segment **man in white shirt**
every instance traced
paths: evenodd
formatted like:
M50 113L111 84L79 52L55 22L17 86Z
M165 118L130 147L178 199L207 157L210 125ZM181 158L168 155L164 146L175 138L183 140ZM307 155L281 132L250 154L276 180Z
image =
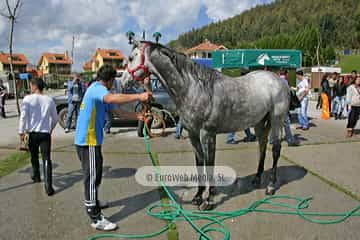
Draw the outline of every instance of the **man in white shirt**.
M308 130L309 128L309 123L307 113L308 103L309 85L307 78L304 78L303 73L302 71L298 71L296 72L297 84L297 95L301 103L301 106L298 113L298 121L299 125L296 129Z
M29 148L31 155L31 160L33 171L33 173L31 177L34 182L40 182L39 159L39 146L40 148L43 161L43 165L45 188L46 193L50 196L54 194L54 190L52 186L52 164L50 156L51 148L51 134L58 121L58 117L54 101L48 96L43 94L44 85L45 85L42 79L32 79L30 83L31 94L27 96L23 99L19 125L19 134L22 141L23 141L26 133L29 133Z

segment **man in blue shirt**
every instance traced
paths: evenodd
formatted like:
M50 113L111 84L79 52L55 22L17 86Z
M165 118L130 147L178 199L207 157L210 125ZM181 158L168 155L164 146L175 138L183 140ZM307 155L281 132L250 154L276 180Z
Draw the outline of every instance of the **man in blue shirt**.
M91 226L96 229L106 231L110 231L116 229L117 225L111 222L104 217L101 212L101 208L105 208L107 204L102 204L98 199L98 191L101 181L103 161L101 150L101 146L103 141L103 128L104 128L106 112L113 110L112 104L121 104L134 101L147 101L151 94L147 92L140 94L113 94L109 92L115 79L116 72L111 65L103 65L98 72L98 81L94 82L87 90L83 98L80 108L79 116L77 120L75 136L75 143L78 156L81 162L84 178L85 201L86 211L92 221Z
M70 131L73 115L75 112L75 122L77 118L79 111L81 101L85 92L85 87L83 81L81 81L80 76L81 78L80 74L75 73L74 77L72 81L68 81L67 85L68 105L67 119L66 120L65 133L71 132Z

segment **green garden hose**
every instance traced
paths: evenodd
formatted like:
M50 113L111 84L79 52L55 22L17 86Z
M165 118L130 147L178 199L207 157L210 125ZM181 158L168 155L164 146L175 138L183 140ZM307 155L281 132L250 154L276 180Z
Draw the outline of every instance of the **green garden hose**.
M171 204L163 204L159 202L149 206L147 210L147 215L158 219L170 222L157 232L140 235L117 234L113 233L98 234L87 239L92 240L108 238L139 239L151 238L160 235L169 230L171 224L177 221L187 221L198 234L198 240L215 240L209 236L209 233L220 233L222 236L221 240L230 240L230 232L223 221L228 219L235 218L254 212L273 214L292 215L296 215L309 222L320 224L334 224L342 222L353 216L360 217L360 205L346 212L334 213L313 212L305 211L310 205L313 197L304 198L286 195L277 195L265 197L266 198L251 203L248 207L232 211L221 212L219 211L200 211L184 210L181 205L177 203L172 194L164 183L160 181L160 184L170 200ZM149 137L148 139L144 126L144 138L146 150L153 164L155 173L159 175L159 170L156 164L155 159L151 151ZM200 220L206 220L208 223L199 227L194 222ZM267 205L273 207L277 207L277 210L263 207ZM328 218L332 216L333 220L323 220L324 217ZM283 210L278 210L279 206Z

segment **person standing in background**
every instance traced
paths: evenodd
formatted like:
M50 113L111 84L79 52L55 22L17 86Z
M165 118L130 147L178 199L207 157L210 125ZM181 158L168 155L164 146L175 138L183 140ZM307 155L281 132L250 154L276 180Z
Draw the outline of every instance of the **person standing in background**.
M343 79L344 78L340 76L336 83L334 87L334 92L335 96L334 100L333 109L332 109L335 120L340 119L341 119L345 105L346 86L344 83Z
M307 114L308 104L309 85L308 80L302 75L304 75L302 70L296 72L297 84L297 88L296 86L297 91L297 95L301 103L301 107L299 108L298 117L298 121L299 125L298 125L297 129L308 130L309 128L309 123Z
M75 122L76 122L78 115L80 107L80 104L82 100L83 96L85 92L85 88L84 84L81 80L80 78L80 74L75 73L72 81L68 81L67 91L68 99L68 109L66 123L65 129L65 133L69 133L72 126L71 125L73 121L72 120L74 112L75 114Z
M347 132L346 136L348 137L352 137L353 135L353 131L356 125L359 118L360 110L360 76L357 76L357 77L354 83L347 88L346 100L349 106L349 110L350 110L348 118L347 128Z
M182 138L183 126L181 117L180 117L177 124L176 124L175 139L179 139Z
M106 134L110 134L111 131L110 130L112 126L112 118L113 116L111 111L106 111L105 120L104 130ZM113 85L111 89L110 88L110 93L114 94L118 93L117 89L118 89L117 81L115 79L113 82Z
M19 124L19 133L21 141L24 141L25 134L29 134L29 148L31 155L31 163L33 172L31 176L33 182L40 182L39 157L39 149L40 147L43 163L44 181L45 190L48 196L54 195L54 190L52 184L52 163L50 155L51 155L51 134L58 121L56 106L52 98L43 94L43 90L45 85L42 79L32 79L30 83L30 89L32 94L28 95L23 99Z
M354 83L357 77L357 71L355 70L354 69L351 73L351 78L349 82L349 86Z
M335 71L328 80L330 92L329 99L329 109L330 113L332 113L333 105L334 105L334 101L333 101L335 97L334 90L335 85L338 78L338 75Z
M4 86L3 81L4 80L0 79L0 117L5 118L6 118L5 109L5 103L7 92L7 88Z
M299 146L299 144L293 135L291 129L290 125L291 123L290 116L290 112L287 113L284 119L284 127L286 140L288 144L288 146ZM288 78L288 74L287 70L280 70L279 76L288 87L289 85ZM272 142L271 135L270 136L270 142Z

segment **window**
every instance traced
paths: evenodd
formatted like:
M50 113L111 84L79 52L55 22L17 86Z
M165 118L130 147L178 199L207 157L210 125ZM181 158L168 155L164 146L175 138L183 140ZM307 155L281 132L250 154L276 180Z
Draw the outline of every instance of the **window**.
M111 57L116 56L117 56L117 53L115 52L109 52L109 56L113 56Z
M65 59L61 56L55 56L55 60L63 60Z
M212 54L210 53L208 53L208 58L212 58Z
M207 54L204 52L203 52L201 57L203 58L207 58Z
M12 56L12 60L15 61L21 61L21 59L17 56Z

